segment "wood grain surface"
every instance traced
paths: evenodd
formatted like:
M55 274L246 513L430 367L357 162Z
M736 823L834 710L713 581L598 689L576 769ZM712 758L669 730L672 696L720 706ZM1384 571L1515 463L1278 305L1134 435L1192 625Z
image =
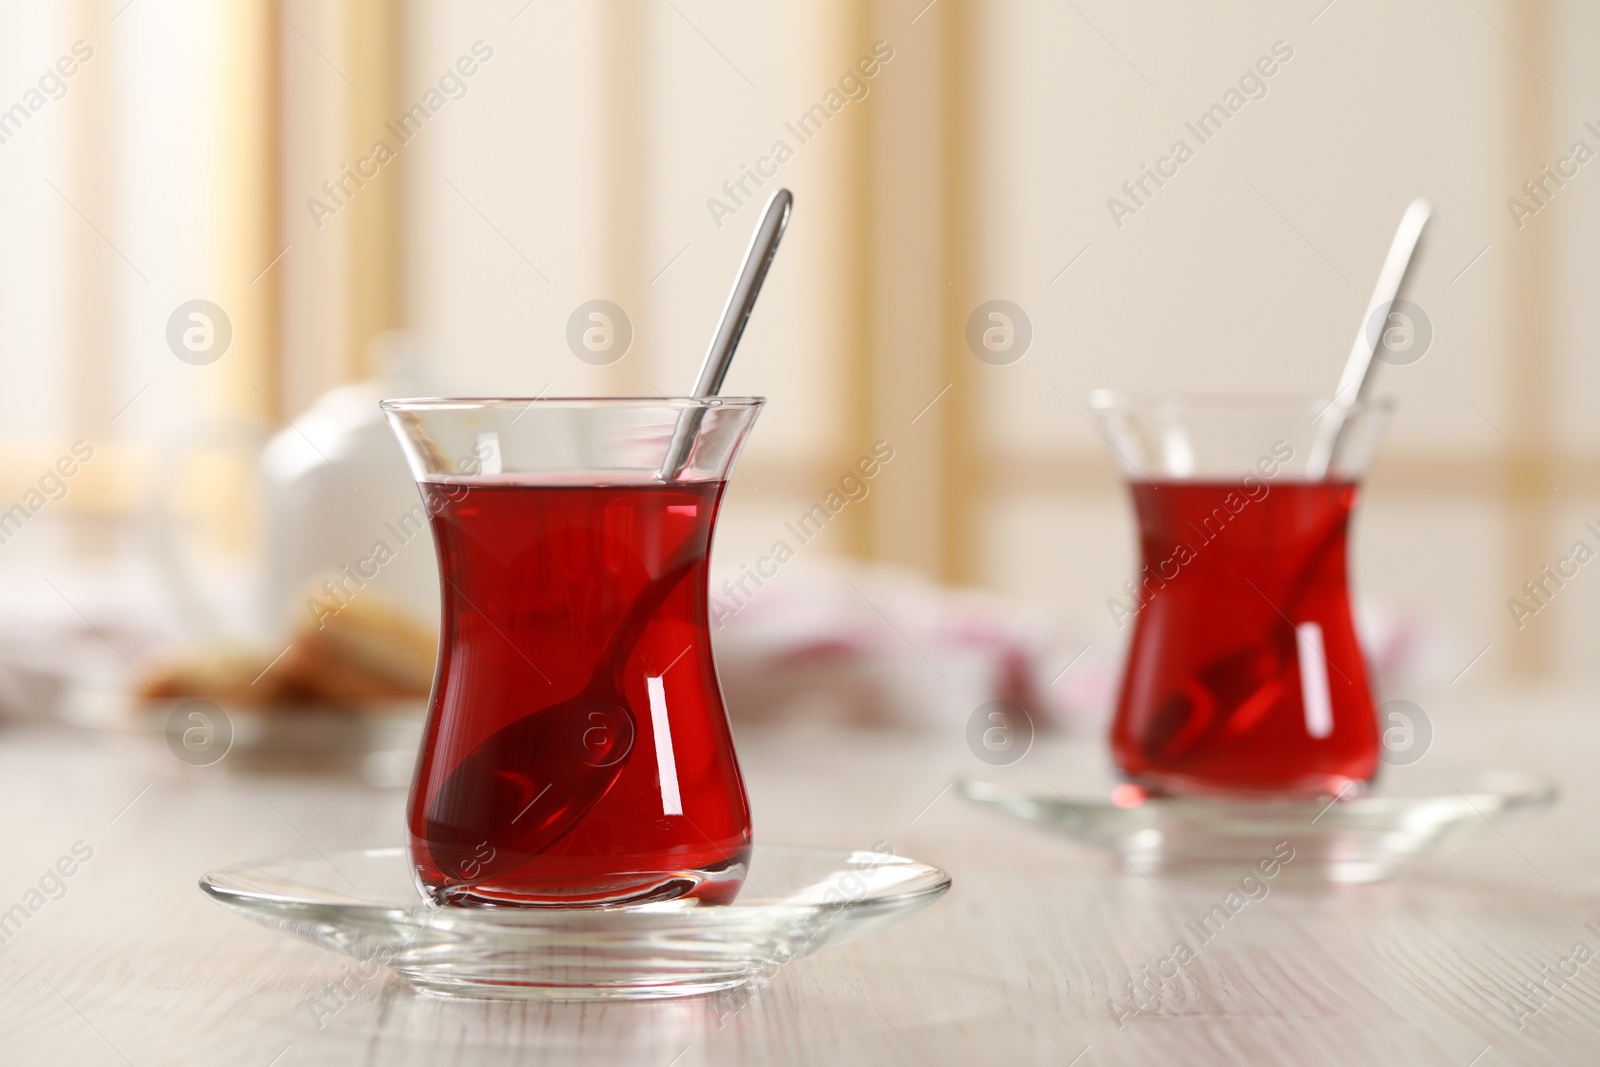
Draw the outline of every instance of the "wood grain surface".
M877 841L950 870L956 886L944 900L896 927L789 965L746 1007L729 998L596 1005L450 1001L420 994L383 970L334 1015L319 1020L310 1003L347 965L342 958L243 921L202 897L195 879L208 868L256 857L397 843L404 795L343 780L241 775L228 766L186 767L158 740L39 729L0 734L0 799L6 837L0 913L23 899L80 842L93 856L79 863L0 949L0 1063L272 1065L607 1064L684 1067L700 1064L1152 1064L1423 1065L1584 1064L1600 1062L1600 957L1574 961L1575 944L1600 952L1600 837L1594 825L1600 722L1585 699L1524 693L1471 707L1439 702L1428 760L1550 771L1567 793L1553 812L1485 828L1451 856L1425 860L1391 883L1342 889L1274 886L1166 980L1152 979L1187 923L1219 900L1227 885L1124 874L1108 857L968 805L944 788L955 775L983 776L956 726L943 738L798 729L740 734L740 749L762 838L864 847ZM1071 754L1059 742L1038 745L1025 759L1045 768ZM1127 991L1132 981L1152 983L1138 1002Z

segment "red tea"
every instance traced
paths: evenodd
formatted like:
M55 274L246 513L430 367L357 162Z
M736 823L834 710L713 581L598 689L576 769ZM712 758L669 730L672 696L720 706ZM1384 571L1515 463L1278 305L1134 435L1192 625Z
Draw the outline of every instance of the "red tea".
M737 894L752 840L747 802L715 673L707 631L707 556L723 482L538 485L483 481L423 482L441 568L443 600L440 659L409 811L410 850L419 884L431 898L444 903L594 905L688 896L724 903Z
M1376 773L1380 737L1362 652L1355 632L1347 586L1346 536L1357 487L1350 482L1263 482L1132 481L1143 565L1130 609L1138 612L1112 736L1113 755L1125 778L1158 792L1335 793Z

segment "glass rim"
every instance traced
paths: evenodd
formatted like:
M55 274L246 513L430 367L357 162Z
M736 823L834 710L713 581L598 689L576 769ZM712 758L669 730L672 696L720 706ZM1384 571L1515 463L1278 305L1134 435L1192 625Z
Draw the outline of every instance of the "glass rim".
M1096 412L1111 412L1138 409L1150 410L1169 409L1209 409L1280 410L1308 407L1318 415L1333 408L1336 398L1326 394L1287 392L1280 393L1153 391L1126 391L1101 388L1092 390L1088 398L1089 405ZM1347 416L1371 412L1386 414L1394 409L1395 403L1392 397L1365 398L1339 407Z
M639 397L635 396L578 396L572 397L427 397L382 399L378 406L385 411L408 412L484 410L517 406L525 408L536 406L559 407L639 409L669 407L681 410L728 408L739 409L759 408L767 402L765 396L716 396L704 397L670 396Z

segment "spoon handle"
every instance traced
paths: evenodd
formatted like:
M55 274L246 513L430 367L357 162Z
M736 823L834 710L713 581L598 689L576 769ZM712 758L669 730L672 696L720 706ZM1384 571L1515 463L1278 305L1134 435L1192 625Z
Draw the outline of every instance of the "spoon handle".
M1408 207L1397 229L1368 306L1368 320L1377 308L1390 306L1403 295L1414 256L1433 210L1426 199L1416 199ZM1339 384L1337 396L1341 401L1353 403L1362 397L1371 378L1371 364L1382 336L1381 330L1374 334L1364 319L1359 329Z
M1374 312L1383 307L1386 322L1388 310L1403 296L1415 254L1432 213L1431 203L1419 197L1409 205L1396 231L1379 277L1354 341L1333 400L1325 411L1327 420L1316 437L1308 464L1308 477L1314 481L1325 477L1337 450L1349 409L1361 399L1372 379L1372 365L1383 334L1382 326L1375 332L1368 327Z
M660 572L643 587L616 626L595 662L594 672L587 688L589 692L612 690L621 693L620 673L647 625L672 593L698 562L706 558L709 548L691 537L663 566Z
M740 272L729 295L722 317L707 352L691 395L697 398L714 396L719 393L784 231L793 205L793 194L781 187L770 198L745 254ZM703 408L686 410L679 418L663 464L656 476L661 481L675 481L688 461L693 439L703 417Z
M709 346L692 394L695 398L718 394L786 227L793 203L793 195L787 188L780 188L770 197L747 249L740 272L729 295L718 329Z

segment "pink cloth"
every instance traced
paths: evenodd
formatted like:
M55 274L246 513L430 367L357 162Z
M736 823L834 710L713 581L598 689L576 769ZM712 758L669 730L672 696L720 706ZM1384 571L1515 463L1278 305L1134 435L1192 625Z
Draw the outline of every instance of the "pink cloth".
M981 705L997 698L1023 706L1040 732L1066 728L1104 730L1113 710L1130 626L1118 631L1106 619L1098 627L1085 622L1081 604L1058 612L997 594L944 587L910 570L832 559L797 560L781 577L742 597L713 581L713 643L730 713L736 721L773 721L805 716L867 727L958 727ZM1401 694L1437 659L1438 643L1411 613L1363 603L1357 615L1378 699Z

